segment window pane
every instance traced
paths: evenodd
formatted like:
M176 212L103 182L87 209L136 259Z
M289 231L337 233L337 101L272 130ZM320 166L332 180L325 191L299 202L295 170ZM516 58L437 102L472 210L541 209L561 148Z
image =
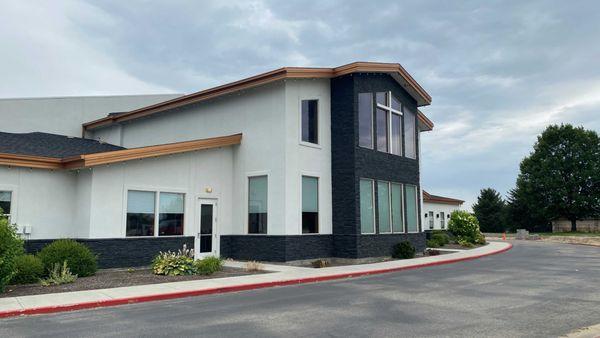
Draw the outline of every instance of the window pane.
M391 108L398 111L401 111L401 104L392 94L391 101Z
M154 236L155 207L155 192L139 191L128 191L127 204L126 236Z
M359 125L359 145L363 147L373 148L373 101L373 97L371 93L358 93L358 103Z
M302 233L318 233L318 178L314 177L302 176Z
M249 217L248 222L249 226L248 233L258 233L267 234L267 224L268 182L267 176L249 177L248 203Z
M391 116L392 117L391 124L391 140L392 146L391 153L397 155L402 155L402 119L401 115L396 114L392 113Z
M184 209L184 194L176 193L160 193L159 206L160 215L159 216L159 236L164 236L183 235Z
M417 212L416 193L416 186L410 185L405 185L406 202L407 214L406 218L407 228L408 232L417 232L418 230Z
M318 100L302 100L302 141L307 142L318 144Z
M416 123L415 116L414 112L408 109L404 109L404 121L405 143L405 156L411 158L416 159Z
M404 231L402 211L403 209L402 185L398 184L391 184L391 198L392 224L393 232L399 233Z
M379 104L386 106L388 106L387 99L388 92L377 92L376 95L376 103Z
M373 195L373 181L369 180L360 179L360 213L361 229L361 233L374 233L374 218Z
M440 223L441 229L445 229L445 214L444 212L440 212Z
M380 233L390 233L390 204L389 197L390 199L389 190L389 184L386 182L378 182L378 224Z
M133 191L128 191L127 208L127 213L149 213L154 214L155 210L155 192L141 191L135 191L131 190Z
M385 152L389 151L388 150L388 112L385 110L377 108L376 120L377 138L377 150Z
M12 192L10 191L0 191L0 210L1 208L0 214L10 214L11 212L11 204Z

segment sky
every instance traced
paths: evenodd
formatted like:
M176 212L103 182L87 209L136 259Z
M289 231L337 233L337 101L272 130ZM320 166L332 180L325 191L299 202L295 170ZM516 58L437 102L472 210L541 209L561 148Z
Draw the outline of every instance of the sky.
M514 186L520 161L530 152L537 137L549 123L570 123L600 132L600 1L314 1L59 1L0 0L0 87L0 98L11 97L176 93L190 93L284 66L334 67L355 61L395 62L402 64L433 98L432 105L420 109L436 124L433 131L422 134L422 187L431 193L463 199L467 208L475 201L480 189L492 186L504 195Z

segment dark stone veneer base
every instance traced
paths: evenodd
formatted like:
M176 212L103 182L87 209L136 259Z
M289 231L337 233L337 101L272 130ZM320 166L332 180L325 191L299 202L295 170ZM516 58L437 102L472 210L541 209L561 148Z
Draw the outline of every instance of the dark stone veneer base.
M282 235L221 235L221 256L239 260L251 260L280 262L334 257L343 258L359 258L391 256L393 245L403 241L410 241L417 251L423 251L425 247L425 233L405 234L357 235L292 235L288 236Z
M161 251L175 251L182 248L184 244L190 249L194 248L194 236L184 236L186 237L124 238L96 239L73 239L88 246L92 252L98 255L98 268L114 268L133 267L150 265L153 258ZM25 250L29 253L35 253L56 239L34 239L25 241Z

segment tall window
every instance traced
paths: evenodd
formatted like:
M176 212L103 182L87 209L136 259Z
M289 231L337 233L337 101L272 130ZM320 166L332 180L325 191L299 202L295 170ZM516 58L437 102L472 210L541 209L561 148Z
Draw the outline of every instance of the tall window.
M248 234L266 234L267 232L268 193L268 180L267 176L248 177Z
M373 97L372 93L358 93L358 108L359 130L359 146L368 148L373 149Z
M318 227L319 227L318 221L319 217L318 208L318 178L306 176L302 176L302 233L319 233Z
M417 191L416 186L412 185L405 185L406 212L406 216L407 232L418 232L418 223L417 214L418 216L417 209L418 209L417 204Z
M128 191L127 204L126 236L154 236L155 216L155 192L143 191L136 191L132 190Z
M391 220L390 199L389 182L378 182L377 186L378 190L377 197L378 195L378 221L379 233L387 233L391 232Z
M445 214L444 212L440 212L440 223L441 229L445 229Z
M429 221L429 229L434 229L434 213L433 211L429 211L428 213Z
M361 233L366 234L370 234L375 233L374 224L374 203L373 180L365 179L360 179L360 211Z
M391 186L391 203L392 225L392 229L394 233L399 233L404 232L403 199L402 188L402 184L392 183Z
M377 108L376 113L376 123L377 145L377 151L388 152L388 112L380 108Z
M166 193L160 192L160 199L158 232L159 236L170 235L183 235L184 213L184 194L176 193Z
M412 110L404 108L404 123L405 145L405 156L411 158L416 159L416 123L415 114Z
M0 191L0 210L1 208L0 215L4 216L10 219L11 211L11 206L12 192L10 191Z
M315 144L319 144L318 137L318 100L302 100L301 115L302 141Z

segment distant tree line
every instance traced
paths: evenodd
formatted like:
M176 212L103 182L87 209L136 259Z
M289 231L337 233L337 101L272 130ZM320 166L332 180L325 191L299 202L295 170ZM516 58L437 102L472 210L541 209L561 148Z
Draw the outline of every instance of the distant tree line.
M572 231L576 231L576 221L581 219L600 216L600 138L595 131L566 124L564 125L551 125L539 136L530 155L524 158L520 164L520 172L517 178L515 188L509 191L507 199L503 199L500 193L491 188L482 189L473 210L480 223L480 227L483 232L493 232L514 231L521 228L537 232L551 231L551 221L560 218L569 219Z

